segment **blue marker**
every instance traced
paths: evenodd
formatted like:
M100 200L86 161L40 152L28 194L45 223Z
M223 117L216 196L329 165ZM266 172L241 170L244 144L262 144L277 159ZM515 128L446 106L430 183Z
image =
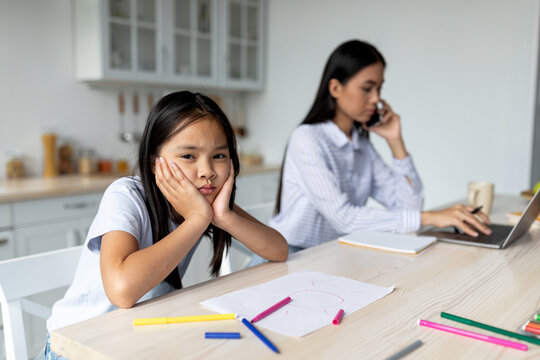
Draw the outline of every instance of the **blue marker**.
M210 339L240 339L241 337L239 332L206 332L205 334L205 338Z
M247 320L243 317L242 322L247 327L264 343L273 351L276 353L279 353L278 349L261 333Z

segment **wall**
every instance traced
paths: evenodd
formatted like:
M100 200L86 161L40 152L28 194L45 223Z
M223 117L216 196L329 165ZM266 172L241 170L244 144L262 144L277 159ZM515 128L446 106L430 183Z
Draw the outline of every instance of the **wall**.
M516 1L494 0L457 1L401 0L369 1L365 0L342 0L335 2L320 0L270 0L268 4L268 29L267 84L265 92L248 96L247 119L252 141L246 147L263 153L268 163L280 163L288 136L305 115L313 100L327 56L340 43L354 37L372 42L384 55L388 63L382 95L401 116L405 141L424 182L428 208L465 196L466 183L470 180L489 180L495 183L497 192L517 194L529 186L532 145L533 115L537 57L539 0ZM386 159L391 159L387 144L374 138L375 145Z
M78 148L94 148L98 157L119 158L132 158L136 147L131 144L125 144L119 141L119 120L116 103L116 93L111 91L96 91L83 84L74 81L73 40L71 26L72 2L64 0L31 1L27 0L0 0L0 42L2 46L0 60L0 179L5 177L5 161L4 150L9 149L20 149L24 154L25 169L28 175L39 175L42 171L42 152L41 133L52 130L58 134L58 144L68 141ZM142 126L144 119L131 117L127 112L126 120L133 128Z

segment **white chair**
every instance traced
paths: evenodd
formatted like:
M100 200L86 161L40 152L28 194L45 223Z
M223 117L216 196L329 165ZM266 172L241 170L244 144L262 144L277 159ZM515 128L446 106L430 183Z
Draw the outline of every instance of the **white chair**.
M2 312L5 344L7 360L28 359L22 311L46 319L51 315L51 309L24 298L28 296L70 285L73 279L82 249L82 245L63 249L1 261L0 262L0 303Z

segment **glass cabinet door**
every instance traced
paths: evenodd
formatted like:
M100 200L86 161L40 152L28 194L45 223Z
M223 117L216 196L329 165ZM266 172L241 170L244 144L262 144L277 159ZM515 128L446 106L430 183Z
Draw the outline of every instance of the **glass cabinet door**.
M261 77L260 71L261 55L261 26L262 16L261 1L253 0L229 0L227 11L227 36L226 40L227 62L226 74L227 80L238 81L259 81Z
M139 72L149 72L153 73L157 72L157 35L156 0L109 0L108 5L109 45L109 54L108 65L111 70L125 70Z
M211 78L215 76L216 43L216 24L215 3L211 0L174 0L173 5L173 70L176 75L182 76L202 78Z

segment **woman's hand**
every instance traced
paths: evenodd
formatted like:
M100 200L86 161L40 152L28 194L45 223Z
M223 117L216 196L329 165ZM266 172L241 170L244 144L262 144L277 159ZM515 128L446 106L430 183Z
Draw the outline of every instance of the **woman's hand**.
M213 213L212 223L216 226L220 228L219 224L227 217L234 213L229 207L229 204L233 186L234 182L234 168L231 160L230 165L230 170L229 175L227 179L211 205Z
M375 127L369 128L365 128L365 123L364 126L365 129L377 134L384 138L388 141L396 141L401 139L401 133L400 116L394 112L388 103L383 100L380 101L384 104L383 105L381 123L380 125Z
M192 217L207 220L208 225L212 218L212 209L209 203L194 185L188 179L176 163L172 162L167 163L161 156L156 162L155 169L156 183L159 188L165 197L177 212L186 220Z
M479 235L475 229L482 231L486 235L491 234L491 230L484 224L490 224L489 218L483 212L479 211L475 214L472 214L473 209L472 207L459 204L443 210L422 212L421 218L422 225L429 225L437 227L441 227L454 226L458 227L468 235L476 237ZM479 216L483 222L480 222L475 215Z
M394 158L399 159L405 159L408 155L404 143L401 132L400 116L394 112L388 103L383 100L380 100L383 104L381 124L375 127L367 128L365 124L362 125L364 129L377 134L385 139L388 143L391 149Z

